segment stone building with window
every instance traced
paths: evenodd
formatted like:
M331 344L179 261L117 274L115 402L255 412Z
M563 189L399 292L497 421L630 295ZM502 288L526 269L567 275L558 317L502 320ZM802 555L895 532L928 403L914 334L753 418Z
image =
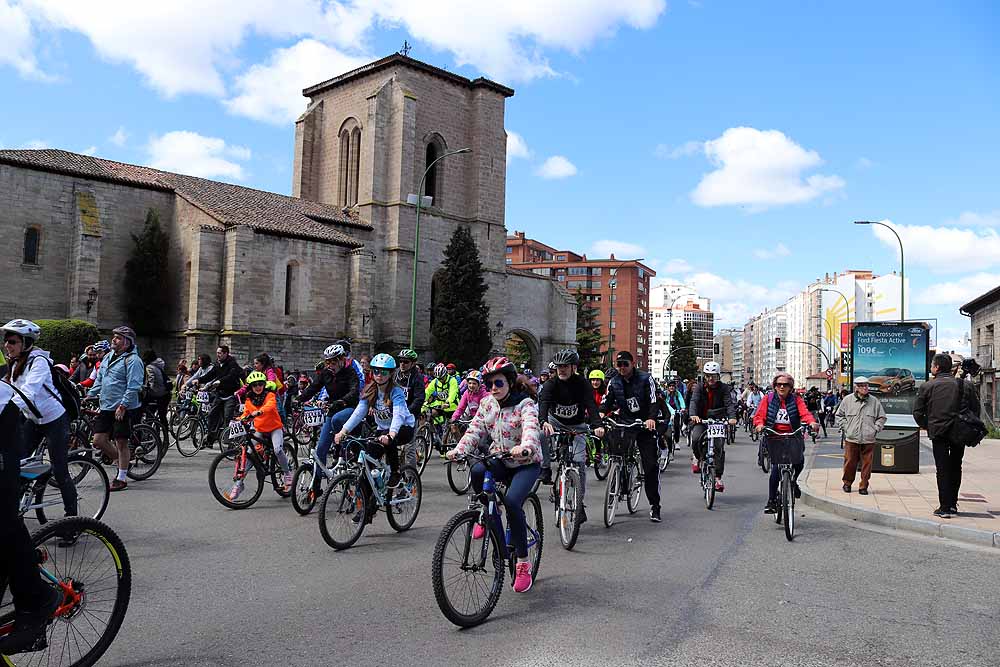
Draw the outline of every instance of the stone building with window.
M266 350L287 367L310 367L333 338L350 337L359 351L395 351L408 345L412 279L416 259L416 348L431 357L430 313L438 285L448 278L440 272L444 249L458 225L470 226L485 268L494 348L512 333L522 337L538 364L560 348L575 344L575 303L555 280L507 269L503 260L506 151L503 107L514 91L486 79L471 80L397 54L305 89L308 107L295 126L292 197L58 150L0 150L0 229L19 241L0 248L0 257L12 272L0 303L7 317L86 319L105 331L125 320L124 266L149 209L155 210L170 239L170 334L153 342L170 363L227 343L241 361ZM429 205L421 211L419 257L415 254L415 207L406 200L417 191L422 177ZM461 147L472 152L449 156L426 169L436 158Z

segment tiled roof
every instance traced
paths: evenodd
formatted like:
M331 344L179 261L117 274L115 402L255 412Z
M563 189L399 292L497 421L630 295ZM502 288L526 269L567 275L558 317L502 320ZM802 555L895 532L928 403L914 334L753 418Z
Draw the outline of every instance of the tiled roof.
M0 163L80 177L173 192L195 205L227 227L242 225L263 233L321 241L354 248L360 247L364 244L337 227L371 230L372 226L352 213L330 205L226 183L52 149L36 150L0 150Z

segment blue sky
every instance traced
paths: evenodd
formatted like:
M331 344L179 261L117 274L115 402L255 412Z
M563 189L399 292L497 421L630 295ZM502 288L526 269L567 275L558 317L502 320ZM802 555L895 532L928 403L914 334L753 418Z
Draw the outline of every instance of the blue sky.
M856 218L892 221L903 237L911 286L909 315L940 318L942 347L959 348L968 324L956 306L1000 283L1000 2L774 3L568 0L474 4L452 0L376 0L338 3L319 0L183 0L161 3L0 0L0 79L6 98L0 109L0 143L5 147L50 146L226 180L280 192L290 191L293 119L305 102L295 91L411 43L415 57L469 76L487 75L517 89L507 105L506 129L517 137L508 148L507 226L556 246L596 254L641 255L663 275L692 281L712 299L722 324L738 324L762 307L776 305L815 276L848 268L870 268L882 274L897 267L896 241L888 231L852 226Z

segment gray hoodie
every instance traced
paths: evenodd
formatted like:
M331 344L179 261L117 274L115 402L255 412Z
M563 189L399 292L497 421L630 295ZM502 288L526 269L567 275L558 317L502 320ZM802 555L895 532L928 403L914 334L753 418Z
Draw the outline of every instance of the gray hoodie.
M165 367L165 362L160 358L156 358L152 363L146 366L145 373L145 381L144 385L148 391L149 398L161 398L168 393L165 383L166 376Z

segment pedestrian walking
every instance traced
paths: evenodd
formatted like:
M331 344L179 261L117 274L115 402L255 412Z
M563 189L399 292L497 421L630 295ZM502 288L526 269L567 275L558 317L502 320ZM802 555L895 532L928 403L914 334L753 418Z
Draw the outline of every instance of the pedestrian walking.
M854 379L854 393L847 396L842 400L836 414L836 418L841 421L841 427L845 434L844 452L843 491L850 494L856 475L859 460L861 464L861 477L859 487L859 494L867 496L874 456L876 435L884 428L887 417L884 409L879 400L869 393L869 381L867 377L860 376Z
M971 383L951 376L953 364L951 356L946 354L937 354L932 358L931 371L933 378L919 387L913 410L913 416L919 426L925 428L932 441L936 470L939 504L932 514L941 518L949 518L958 514L957 502L962 478L962 462L966 444L953 441L950 435L950 430L959 413L966 408L978 417L980 412L979 401Z

